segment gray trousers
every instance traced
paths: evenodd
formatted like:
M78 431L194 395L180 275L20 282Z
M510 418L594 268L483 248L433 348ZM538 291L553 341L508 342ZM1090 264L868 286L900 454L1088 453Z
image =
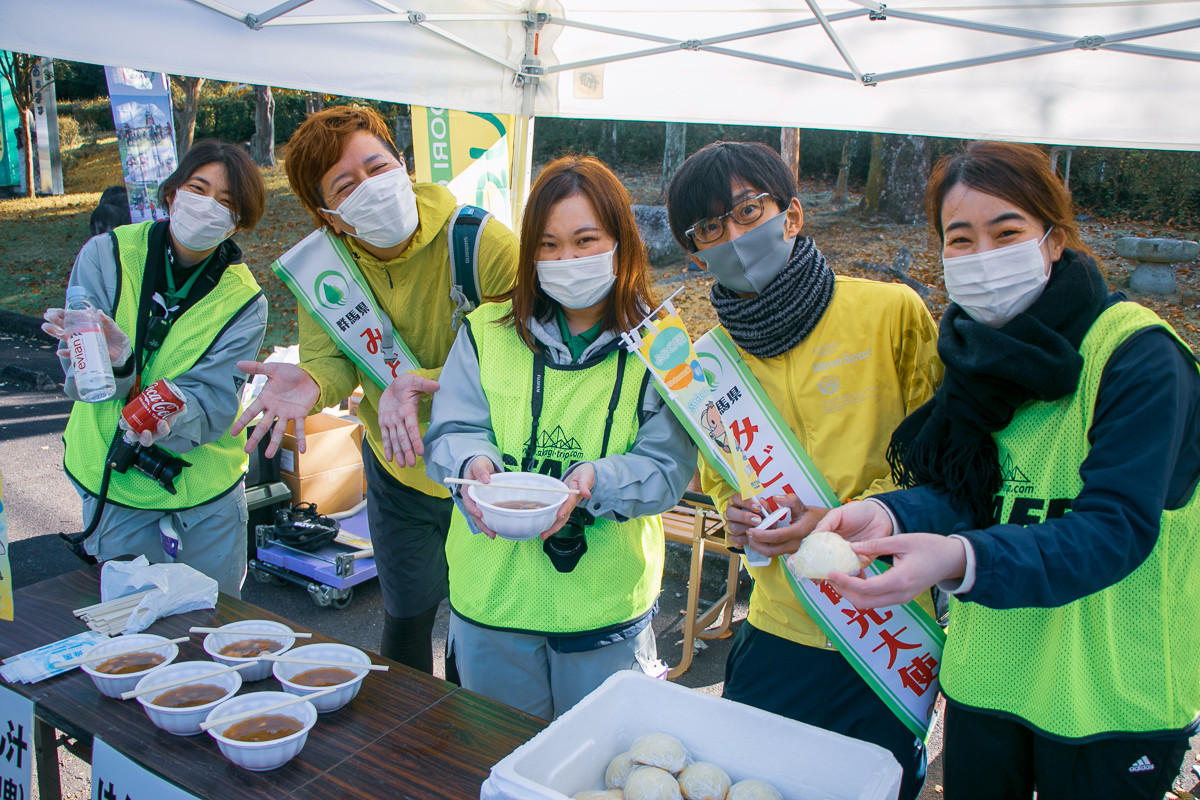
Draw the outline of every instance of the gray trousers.
M455 659L462 687L493 699L545 720L552 720L571 708L610 676L623 669L647 671L658 661L653 625L649 625L636 636L586 652L558 653L549 646L546 637L485 628L472 624L452 612L449 625L448 648Z
M84 543L86 551L101 561L124 555L145 555L151 563L184 563L217 580L221 592L239 598L247 567L247 532L248 512L243 484L238 485L221 497L196 507L172 512L135 509L106 503L97 531ZM181 542L178 559L171 559L163 550L159 521L168 517ZM99 500L73 481L71 482L82 498L84 527L89 525Z

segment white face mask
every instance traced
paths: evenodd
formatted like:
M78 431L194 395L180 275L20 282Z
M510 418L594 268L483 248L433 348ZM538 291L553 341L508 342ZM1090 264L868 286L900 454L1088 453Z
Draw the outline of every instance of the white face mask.
M613 265L616 248L611 251L577 258L536 262L536 270L540 285L546 294L566 308L573 309L587 308L601 301L608 295L615 280Z
M236 220L232 212L213 198L181 189L176 192L170 207L170 231L181 246L195 252L205 252L215 248L232 234L236 227Z
M399 167L364 180L336 209L320 209L328 213L337 215L348 225L352 226L357 232L351 235L371 245L381 248L391 248L406 240L416 231L419 222L416 199L411 180L403 168Z
M1041 246L1052 228L1040 239L1033 239L977 253L955 257L943 257L944 279L950 299L961 307L977 322L995 328L1001 327L1026 310L1040 297L1049 278L1046 260L1041 251Z

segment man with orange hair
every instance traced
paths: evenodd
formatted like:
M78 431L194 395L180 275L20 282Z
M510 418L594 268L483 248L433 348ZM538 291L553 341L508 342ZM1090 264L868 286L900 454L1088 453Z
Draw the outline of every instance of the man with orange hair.
M239 369L269 378L261 393L234 426L238 431L261 411L264 416L246 445L249 453L270 430L268 457L274 454L290 421L303 450L304 417L348 397L360 384L365 394L357 412L366 430L363 452L368 487L367 512L386 613L380 654L428 673L432 672L431 633L438 603L447 595L447 569L444 546L453 504L444 488L425 477L421 432L429 420L430 395L438 390L437 378L455 337L451 319L457 307L451 296L448 231L457 203L447 188L436 184L413 184L383 118L368 107L338 106L313 114L297 130L287 146L286 167L290 187L317 224L341 241L364 281L384 329L389 325L417 362L417 369L400 374L384 389L360 365L361 361L301 304L298 308L300 365L239 362ZM480 232L475 266L482 296L499 295L512 286L517 254L517 237L500 223L489 218Z

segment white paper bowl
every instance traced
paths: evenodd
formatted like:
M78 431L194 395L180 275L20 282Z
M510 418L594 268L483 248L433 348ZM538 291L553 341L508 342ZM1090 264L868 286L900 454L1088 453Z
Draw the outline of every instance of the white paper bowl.
M302 701L269 713L292 717L302 724L302 730L283 738L260 742L246 742L225 738L225 731L240 720L208 729L208 733L215 739L222 754L233 763L251 771L268 771L282 766L299 753L305 745L308 733L317 720L317 711L311 702ZM207 713L206 721L267 707L295 697L287 693L271 691L267 692L255 692L234 697L221 703Z
M267 620L245 620L224 625L220 627L221 632L208 634L203 641L203 649L217 662L228 665L236 665L248 662L256 662L254 666L239 671L243 682L249 683L267 678L271 673L272 662L254 658L244 658L221 655L220 650L234 643L248 639L263 638L280 642L283 646L272 654L279 655L289 650L295 642L295 637L290 635L293 631L285 624ZM280 631L279 635L261 635L239 634L238 630L255 631Z
M215 706L233 696L241 688L242 680L239 672L229 672L208 678L202 678L223 667L210 661L187 661L170 664L141 679L135 688L140 689L193 677L198 679L190 683L218 686L226 691L224 696L205 704L190 707L176 708L154 705L153 700L171 688L134 698L143 706L152 722L158 727L175 735L190 736L201 732L200 724ZM182 688L188 684L184 684L176 688Z
M103 658L80 665L80 669L90 676L100 692L106 696L119 699L122 693L133 689L142 678L161 670L172 662L178 656L178 647L164 637L151 634L131 634L119 636L95 645L83 654L85 658L123 651L140 646L155 645L148 650L166 657L163 663L149 669L129 674L117 675L96 671L96 667L103 663Z
M370 657L363 651L348 645L332 643L317 643L296 648L287 653L291 657L330 661L337 663L370 665ZM370 670L354 670L355 677L337 686L337 691L309 700L320 713L337 710L350 702L359 692L363 680ZM273 674L283 687L284 691L294 695L307 695L333 687L315 687L292 683L291 678L305 671L322 668L317 665L273 662Z
M563 482L551 476L525 472L505 472L492 475L491 481L508 486L536 486L562 490L562 494L543 491L502 488L494 488L489 485L472 485L467 487L468 494L480 509L484 524L501 537L514 540L523 540L535 538L553 525L558 511L569 495ZM538 509L511 509L498 506L494 503L521 500L533 501L548 504Z

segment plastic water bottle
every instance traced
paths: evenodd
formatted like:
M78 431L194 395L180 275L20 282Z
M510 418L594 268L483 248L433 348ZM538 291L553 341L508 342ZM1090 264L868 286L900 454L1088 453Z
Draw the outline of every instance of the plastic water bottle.
M88 301L84 287L74 286L67 289L66 296L65 328L69 336L68 343L76 387L79 395L84 402L94 403L110 399L115 393L115 382L105 337L102 329L99 311Z

